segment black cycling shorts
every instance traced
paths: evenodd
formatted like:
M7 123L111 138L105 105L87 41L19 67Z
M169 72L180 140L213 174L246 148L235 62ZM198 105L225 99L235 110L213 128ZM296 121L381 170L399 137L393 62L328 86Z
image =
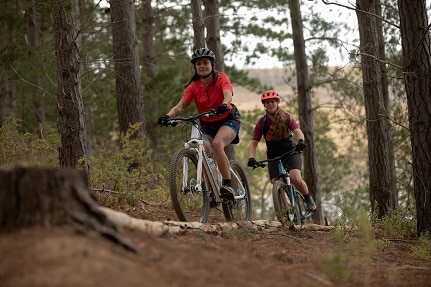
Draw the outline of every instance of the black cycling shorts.
M283 163L286 170L289 171L293 169L297 169L301 170L302 166L302 159L301 154L296 153L291 156L284 159ZM269 162L268 165L269 178L272 180L280 175L278 168L277 162Z

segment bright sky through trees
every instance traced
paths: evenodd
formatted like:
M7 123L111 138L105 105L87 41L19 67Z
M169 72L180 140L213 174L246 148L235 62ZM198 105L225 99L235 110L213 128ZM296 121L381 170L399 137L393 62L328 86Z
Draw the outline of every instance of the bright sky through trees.
M355 49L357 46L353 43L358 41L359 36L357 26L357 20L355 12L352 10L335 5L326 5L320 0L316 0L312 1L302 1L301 12L304 18L311 9L321 17L327 21L335 21L341 23L346 23L353 30L349 31L343 31L340 35L339 39L343 46L341 50L336 50L330 47L327 48L330 65L344 66L349 64L349 51ZM259 59L256 64L246 65L245 60L246 55L245 52L243 54L239 53L234 56L235 62L229 61L229 60L225 62L229 65L235 64L237 68L275 68L283 67L283 63L276 59L269 56L264 56ZM251 15L263 18L269 13L274 13L274 11L257 11L250 13L250 11L240 11L246 15ZM253 37L244 37L242 40L250 47L254 47L260 39ZM290 39L281 43L273 41L273 45L280 45L288 50L289 48L293 54L293 45ZM234 36L230 37L228 36L222 39L222 43L228 46L230 42L234 39ZM348 3L343 0L341 4L348 6L354 5ZM309 33L305 29L303 33ZM335 4L335 0L330 2ZM306 39L309 35L305 35Z
M304 16L312 10L320 14L320 17L328 21L334 21L342 23L348 23L352 31L341 32L339 40L343 43L343 48L341 51L328 47L329 65L342 66L351 64L348 59L349 51L357 47L354 43L359 37L357 26L357 20L355 11L335 5L326 5L320 0L302 0L301 12ZM235 65L236 68L244 69L255 68L277 68L284 66L278 59L268 56L263 56L257 60L255 64L245 65L245 59L247 55L246 51L240 51L233 56L234 62L229 60L227 56L226 65ZM250 11L246 9L239 9L238 13L242 13L245 19L255 16L262 19L269 13L277 13L277 10L262 10ZM261 40L256 37L243 36L242 41L246 43L251 49ZM290 39L281 43L277 42L272 43L275 45L285 47L293 53L293 45ZM231 41L235 39L235 35L224 35L221 40L223 44L229 47ZM339 3L345 6L355 7L350 1L342 0L329 0L326 2L335 3ZM106 7L110 5L103 0L98 3L102 7ZM287 26L279 28L291 29ZM190 26L190 32L192 33L192 29ZM194 43L191 39L190 43Z

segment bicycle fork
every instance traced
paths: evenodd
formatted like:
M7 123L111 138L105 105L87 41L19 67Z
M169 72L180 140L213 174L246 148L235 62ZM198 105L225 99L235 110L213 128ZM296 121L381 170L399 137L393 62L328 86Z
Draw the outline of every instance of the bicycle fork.
M195 149L197 153L198 157L197 168L196 183L193 190L201 192L203 189L202 176L204 168L206 173L209 176L208 180L212 191L213 191L216 201L217 202L222 202L219 189L221 185L217 180L218 174L211 169L209 165L208 159L205 153L202 139L193 139L184 145L189 148L191 143L199 145ZM245 198L245 188L242 183L238 175L233 171L232 167L230 167L230 171L232 176L232 181L236 183L235 186L235 192L234 196L235 200ZM183 161L183 187L186 187L190 184L187 182L188 178L188 160L184 158Z
M209 166L207 157L206 157L205 153L202 139L193 139L185 144L186 149L190 147L190 143L197 144L197 148L195 148L197 155L198 160L197 163L196 178L196 182L194 186L194 190L199 192L203 192L203 181L202 179L203 171L205 168L206 174L210 176L207 180L211 188L214 192L215 197L217 202L221 202L221 200L219 192L219 188L215 179L216 176ZM189 162L185 157L183 160L183 187L189 186L188 179L188 168ZM210 190L208 188L205 192ZM207 193L206 196L210 196Z

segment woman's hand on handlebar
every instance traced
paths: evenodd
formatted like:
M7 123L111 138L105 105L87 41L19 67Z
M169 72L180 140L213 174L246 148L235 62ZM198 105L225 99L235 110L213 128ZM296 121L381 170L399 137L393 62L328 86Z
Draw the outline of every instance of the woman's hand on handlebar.
M306 145L307 144L305 144L303 139L299 139L297 145L295 147L295 151L300 152L301 152L305 149Z
M165 116L162 116L158 118L158 122L157 122L159 126L165 126L169 125L170 117L167 115L163 115Z
M247 166L254 168L257 164L257 163L256 159L252 157L253 158L249 158L248 161Z
M267 161L256 161L256 159L254 158L249 158L247 165L248 166L254 168L252 169L256 169L258 167L266 167L266 163L265 162Z

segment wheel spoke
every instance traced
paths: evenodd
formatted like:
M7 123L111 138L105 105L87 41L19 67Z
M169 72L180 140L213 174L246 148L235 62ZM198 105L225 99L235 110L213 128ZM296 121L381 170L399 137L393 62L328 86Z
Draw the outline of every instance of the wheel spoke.
M231 171L231 179L236 199L234 201L223 204L223 211L225 215L226 220L231 221L247 221L251 220L252 215L251 204L251 200L248 182L245 175L244 171L238 162L232 160L230 163Z
M202 191L198 191L196 188L197 168L197 156L195 151L190 149L182 149L175 154L170 166L170 191L172 203L179 220L184 221L188 221L207 222L209 211L209 202L207 194L204 175L202 182Z

